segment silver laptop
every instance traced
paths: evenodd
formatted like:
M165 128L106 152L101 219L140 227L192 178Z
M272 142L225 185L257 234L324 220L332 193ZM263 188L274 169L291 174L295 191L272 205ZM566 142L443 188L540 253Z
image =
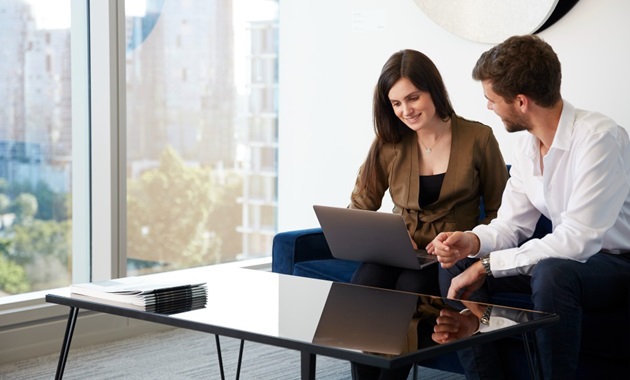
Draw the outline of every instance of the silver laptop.
M420 269L437 263L437 257L429 254L423 249L414 249L403 218L399 214L315 205L313 207L331 252L335 258L365 262L369 262L410 269Z

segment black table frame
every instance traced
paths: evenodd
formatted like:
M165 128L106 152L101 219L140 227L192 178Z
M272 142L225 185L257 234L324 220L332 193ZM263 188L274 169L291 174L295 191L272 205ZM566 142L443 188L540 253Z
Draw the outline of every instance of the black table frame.
M522 336L532 379L540 378L540 371L537 364L535 346L530 345L530 333L537 329L557 322L559 318L556 314L548 314L538 319L494 331L476 335L451 343L433 346L392 358L332 347L317 345L313 343L291 340L197 322L174 318L168 315L109 305L104 303L54 294L49 294L45 296L47 302L70 307L66 328L59 359L55 379L62 379L79 311L83 309L197 331L215 334L219 358L221 376L224 380L224 374L220 349L219 336L231 337L241 340L237 372L239 377L244 340L300 351L302 380L315 380L316 355L322 355L348 361L389 369L415 363L438 355L520 334Z

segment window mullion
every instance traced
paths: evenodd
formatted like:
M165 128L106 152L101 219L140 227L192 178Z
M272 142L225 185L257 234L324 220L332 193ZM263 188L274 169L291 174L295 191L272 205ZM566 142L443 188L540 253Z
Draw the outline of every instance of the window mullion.
M89 72L88 68L89 58L88 53L89 49L88 38L89 32L87 19L88 9L86 0L73 0L71 12L72 18L71 39L72 105L72 148L73 152L72 157L73 178L72 183L72 234L73 238L72 253L72 282L85 282L90 280L90 258L91 254L90 243L90 201L89 132L90 128L89 111Z
M92 262L91 266L92 280L100 280L124 276L126 263L124 238L125 199L124 195L125 161L125 144L120 142L125 139L124 84L124 0L103 1L93 0L89 2L90 38L90 89L91 111L91 210Z

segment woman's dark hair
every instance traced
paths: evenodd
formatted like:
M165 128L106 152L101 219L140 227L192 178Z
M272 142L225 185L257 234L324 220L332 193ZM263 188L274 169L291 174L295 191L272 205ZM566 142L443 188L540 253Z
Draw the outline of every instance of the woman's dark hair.
M406 78L419 90L430 94L438 115L443 120L448 120L454 113L445 85L437 68L431 60L421 52L407 49L397 52L390 57L383 67L374 92L373 103L373 120L375 132L378 138L387 143L398 143L406 133L415 133L405 125L395 114L389 98L389 93L392 87L402 78Z
M504 98L508 102L512 102L517 95L522 94L527 96L541 107L551 107L561 100L560 90L561 84L561 65L556 54L548 44L536 35L512 36L502 43L483 53L478 60L472 72L473 79L481 81L487 80L491 82L493 91Z
M375 167L378 160L378 152L384 144L395 144L400 142L404 136L415 132L409 128L396 116L389 98L389 93L392 87L402 78L407 78L417 89L430 95L435 107L437 115L443 120L448 120L455 114L441 75L433 62L425 55L418 51L407 49L394 53L387 61L383 67L374 91L373 102L373 121L376 138L369 152L365 163L360 175L361 182L367 191L373 190L376 179Z

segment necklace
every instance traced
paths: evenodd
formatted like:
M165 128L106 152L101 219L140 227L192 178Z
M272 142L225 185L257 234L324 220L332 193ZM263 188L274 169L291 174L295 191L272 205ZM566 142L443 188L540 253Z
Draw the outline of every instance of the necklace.
M441 134L435 141L433 145L430 147L428 147L424 144L422 142L418 136L418 140L426 153L429 154L433 151L432 150L436 145L439 140L442 136Z

